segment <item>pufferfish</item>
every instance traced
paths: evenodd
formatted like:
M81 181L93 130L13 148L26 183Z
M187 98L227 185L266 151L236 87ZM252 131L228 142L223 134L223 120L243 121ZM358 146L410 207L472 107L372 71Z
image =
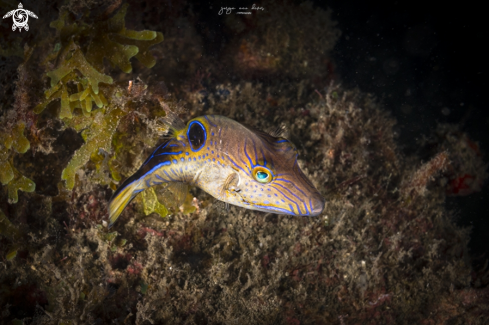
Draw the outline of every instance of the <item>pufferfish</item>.
M110 226L114 223L127 205L142 191L150 187L165 183L177 182L186 183L192 186L197 186L217 199L231 204L249 209L272 213L299 216L317 216L323 211L325 200L299 167L297 161L298 153L294 145L287 139L249 128L227 117L216 115L206 115L190 120L186 125L178 119L172 125L171 137L158 146L142 165L137 172L124 181L114 194L109 204L109 212Z

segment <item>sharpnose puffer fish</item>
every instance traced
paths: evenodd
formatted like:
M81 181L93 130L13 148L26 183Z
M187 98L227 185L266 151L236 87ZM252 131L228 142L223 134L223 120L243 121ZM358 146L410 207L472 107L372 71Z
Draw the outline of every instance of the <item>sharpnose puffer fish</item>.
M173 126L171 138L167 139L149 156L136 173L123 182L113 195L109 205L110 226L115 222L125 207L140 192L150 187L169 182L182 182L200 188L217 199L231 204L253 210L296 216L318 216L324 208L325 200L300 169L297 162L298 153L294 145L285 138L277 137L247 127L227 117L215 115L206 115L190 120L186 126L180 120L180 125Z

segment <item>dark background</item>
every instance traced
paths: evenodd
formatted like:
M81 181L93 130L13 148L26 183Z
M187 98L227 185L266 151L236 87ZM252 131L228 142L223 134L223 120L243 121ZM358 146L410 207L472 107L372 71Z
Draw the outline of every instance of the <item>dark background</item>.
M473 3L461 2L456 6L441 3L437 6L430 5L428 1L422 2L349 2L333 0L327 3L334 12L333 16L338 22L343 34L334 51L334 59L344 85L358 87L363 91L371 92L382 98L386 109L392 112L398 123L401 144L404 152L409 153L416 149L416 139L423 135L428 135L438 122L462 124L462 128L472 140L478 142L484 154L484 160L489 162L489 117L486 98L487 88L488 29L485 18L486 12ZM489 256L489 191L486 183L482 191L465 197L448 197L446 205L454 212L457 224L466 227L472 227L470 249L476 263L484 262Z

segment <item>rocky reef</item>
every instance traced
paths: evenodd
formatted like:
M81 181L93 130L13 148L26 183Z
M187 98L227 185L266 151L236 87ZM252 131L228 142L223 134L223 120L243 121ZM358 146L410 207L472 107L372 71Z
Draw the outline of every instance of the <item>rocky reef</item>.
M36 23L37 34L12 34L6 22L0 26L0 183L0 318L4 324L437 324L483 324L489 317L489 273L487 268L473 269L467 247L470 232L457 226L444 203L450 195L468 195L482 189L488 170L477 142L456 125L441 124L419 143L419 151L408 156L397 146L395 121L375 96L340 86L331 55L340 33L329 12L306 2L264 1L250 16L229 15L220 17L222 44L216 51L205 40L218 32L209 30L191 3L182 0L153 7L150 3L113 1L50 1L44 9L26 1L25 6L45 19ZM107 203L119 183L137 170L168 129L162 121L170 110L185 120L205 114L220 114L263 130L284 128L299 150L299 165L328 201L320 217L306 218L268 214L235 207L226 208L207 194L194 188L180 198L161 186L143 192L127 207L113 228L107 229Z

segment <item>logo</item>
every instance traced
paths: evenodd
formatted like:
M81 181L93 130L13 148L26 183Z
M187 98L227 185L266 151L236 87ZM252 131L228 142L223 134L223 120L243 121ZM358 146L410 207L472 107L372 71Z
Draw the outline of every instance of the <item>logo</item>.
M29 29L29 27L27 23L28 21L28 17L30 16L37 19L38 17L32 12L28 10L23 9L23 7L22 3L19 3L18 8L9 12L3 16L3 19L7 18L11 16L12 16L13 20L12 30L14 31L18 28L20 33L23 27L27 32Z

